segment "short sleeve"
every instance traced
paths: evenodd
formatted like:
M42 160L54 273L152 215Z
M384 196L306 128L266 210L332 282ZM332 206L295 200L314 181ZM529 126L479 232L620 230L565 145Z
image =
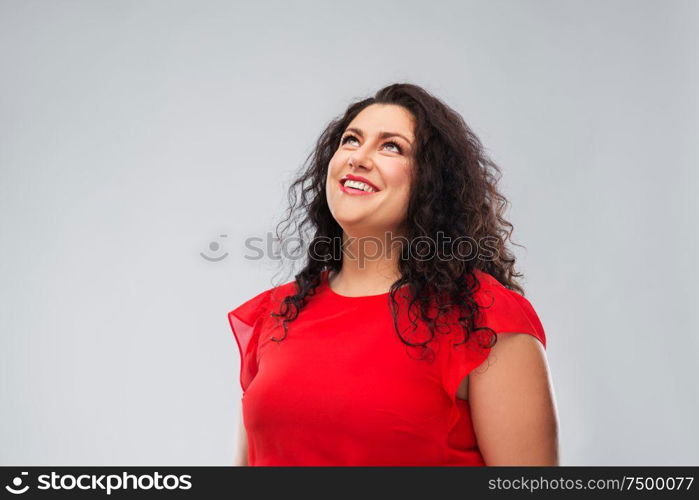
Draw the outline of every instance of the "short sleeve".
M546 338L543 326L537 314L529 300L515 291L506 288L491 276L487 274L481 278L482 288L476 295L475 299L481 309L480 325L488 326L497 333L524 333L532 335L540 341L545 349L546 345Z
M229 323L238 346L240 355L240 384L244 394L257 372L257 350L259 335L259 326L268 309L270 301L271 290L266 290L240 305L228 313Z
M518 293L505 287L489 274L478 271L476 274L480 284L473 297L479 307L479 315L476 326L491 328L496 334L507 333L522 333L531 335L540 341L546 349L546 338L543 326L530 301ZM454 403L456 403L456 392L462 380L472 371L483 363L488 358L491 348L486 346L490 343L491 332L486 329L472 331L467 343L455 346L448 346L443 375L445 388ZM458 419L459 415L454 404L454 410L450 418L450 429Z

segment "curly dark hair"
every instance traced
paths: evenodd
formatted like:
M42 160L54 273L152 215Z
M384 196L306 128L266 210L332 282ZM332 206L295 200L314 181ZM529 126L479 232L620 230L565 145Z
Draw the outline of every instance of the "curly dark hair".
M484 254L479 244L477 258L467 259L440 258L417 260L408 258L410 245L403 248L399 262L400 277L391 287L389 295L395 328L403 344L426 351L441 318L454 307L458 307L458 320L464 332L463 344L474 331L489 330L488 336L478 335L479 345L490 348L497 342L497 334L490 328L477 326L479 307L472 297L479 285L474 273L476 269L490 274L507 288L525 295L516 278L523 276L514 270L515 258L506 245L514 226L502 217L509 203L496 187L502 171L487 155L480 141L458 113L419 86L407 83L395 83L379 90L374 96L352 103L343 115L328 124L289 189L289 207L286 217L276 227L277 240L284 243L288 233L293 235L305 256L303 268L295 276L295 293L284 298L279 311L271 315L283 319L284 337L272 339L281 342L288 334L288 323L294 320L320 284L323 271L340 271L343 262L332 242L341 242L343 230L331 214L326 197L326 179L329 163L339 146L342 135L348 125L365 108L373 104L389 104L401 106L410 112L414 119L413 178L420 178L420 183L412 182L405 224L407 242L426 238L436 239L439 232L454 239L467 236L478 242L488 241L490 253ZM419 307L420 319L429 326L430 339L414 343L403 336L398 327L396 294L406 284L409 291L408 317L416 327L415 307ZM430 317L431 304L435 306L436 317Z

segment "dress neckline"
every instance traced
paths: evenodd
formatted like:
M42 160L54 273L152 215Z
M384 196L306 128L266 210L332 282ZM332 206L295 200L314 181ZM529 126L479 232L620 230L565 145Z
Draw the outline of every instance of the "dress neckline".
M372 295L356 296L348 296L340 294L334 291L331 287L329 283L329 276L330 270L325 269L322 274L321 284L327 291L330 295L339 300L354 301L384 299L390 295L390 291L379 294Z

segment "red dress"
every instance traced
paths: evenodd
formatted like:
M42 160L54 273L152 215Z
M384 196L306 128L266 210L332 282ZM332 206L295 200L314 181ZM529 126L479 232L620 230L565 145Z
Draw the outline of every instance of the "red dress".
M294 291L293 281L260 293L227 314L239 348L243 419L248 439L248 464L254 466L485 466L477 445L467 401L455 398L460 381L486 359L490 349L479 347L475 331L467 343L454 348L451 343L463 341L463 331L458 327L448 334L437 333L429 345L434 354L427 362L401 341L395 329L388 301L390 294L356 297L340 296L329 287L325 270L320 286L296 319L290 322L287 337L278 343L269 339L283 337L284 331L268 313L278 310L279 301ZM480 286L474 298L483 309L479 324L488 326L498 333L525 333L535 336L546 346L544 329L535 311L527 299L503 286L491 275L476 270ZM404 337L426 341L424 328ZM408 306L403 297L398 297L400 318ZM403 333L409 321L398 321Z

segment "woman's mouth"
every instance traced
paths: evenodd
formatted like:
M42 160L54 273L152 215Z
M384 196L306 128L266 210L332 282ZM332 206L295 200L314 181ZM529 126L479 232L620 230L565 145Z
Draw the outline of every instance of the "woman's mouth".
M377 192L374 188L363 182L354 180L341 180L339 183L341 191L350 195L363 196L374 194Z

